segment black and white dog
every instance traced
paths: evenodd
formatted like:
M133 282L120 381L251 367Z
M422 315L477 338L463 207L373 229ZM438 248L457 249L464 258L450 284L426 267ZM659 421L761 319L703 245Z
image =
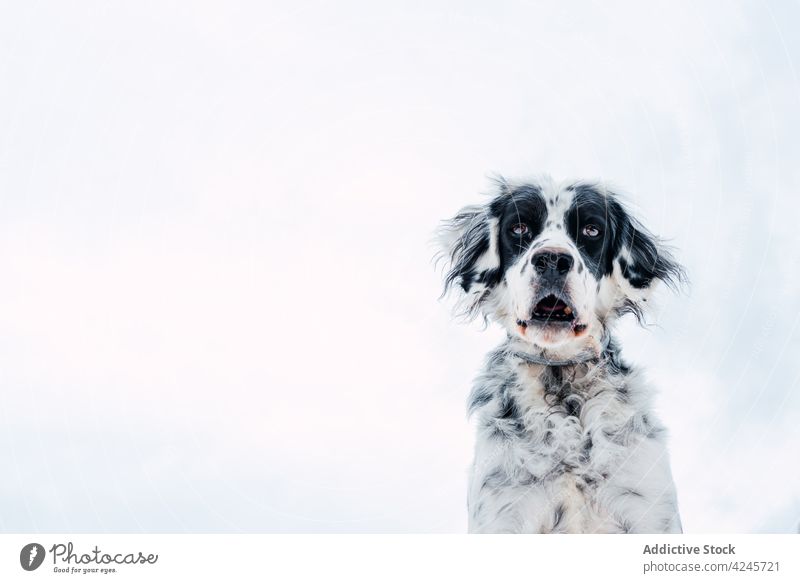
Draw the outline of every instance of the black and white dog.
M680 283L684 272L663 246L627 212L616 196L601 185L583 182L557 183L547 176L531 182L513 183L499 178L497 194L487 204L466 207L444 225L440 236L449 265L444 288L459 287L464 314L480 315L505 327L508 339L490 353L470 395L469 411L478 417L478 434L468 493L469 528L471 532L553 533L677 533L682 531L665 442L665 430L651 411L651 391L638 372L623 362L610 330L619 317L630 312L641 320L655 282Z

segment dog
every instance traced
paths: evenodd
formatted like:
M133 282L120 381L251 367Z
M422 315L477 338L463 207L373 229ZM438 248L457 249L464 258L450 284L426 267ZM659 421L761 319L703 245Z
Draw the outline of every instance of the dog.
M651 389L638 371L622 360L618 343L611 334L615 323L628 312L643 322L654 289L660 281L675 288L685 280L684 271L661 240L644 228L623 205L619 196L598 182L557 182L546 176L531 181L513 182L499 177L490 202L466 207L440 227L439 240L446 263L445 290L458 289L458 312L470 318L481 314L487 322L499 323L507 332L507 339L487 357L469 397L468 411L477 419L477 438L468 487L469 532L480 533L681 533L682 527L665 441L665 429L651 409Z

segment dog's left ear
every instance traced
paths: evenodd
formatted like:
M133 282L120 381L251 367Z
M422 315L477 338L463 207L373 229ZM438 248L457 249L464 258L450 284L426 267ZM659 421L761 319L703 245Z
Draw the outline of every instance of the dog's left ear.
M661 282L674 289L687 280L684 269L674 258L669 249L662 240L652 234L640 223L626 212L622 211L622 217L619 234L619 251L615 260L618 283L625 297L624 305L621 311L632 311L641 320L646 304L658 282Z

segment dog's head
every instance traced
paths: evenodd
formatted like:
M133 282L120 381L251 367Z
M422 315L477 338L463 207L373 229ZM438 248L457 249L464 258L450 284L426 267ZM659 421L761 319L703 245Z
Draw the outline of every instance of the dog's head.
M441 229L441 239L449 266L445 279L445 289L456 286L463 292L461 305L469 316L481 313L504 326L512 337L528 345L530 349L566 358L585 352L598 353L610 324L623 313L632 312L641 320L653 287L659 281L674 284L682 279L683 271L660 242L629 214L614 194L600 185L582 182L557 184L547 176L536 181L517 184L498 179L498 192L487 205L465 207Z

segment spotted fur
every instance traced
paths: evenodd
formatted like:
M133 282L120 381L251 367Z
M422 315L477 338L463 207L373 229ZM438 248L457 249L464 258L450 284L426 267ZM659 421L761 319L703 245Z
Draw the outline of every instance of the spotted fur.
M477 418L477 438L468 491L469 528L471 532L556 533L629 533L682 532L665 440L666 432L652 411L651 390L636 369L624 363L612 334L613 325L623 314L632 313L641 320L656 282L680 283L684 273L660 241L643 228L622 205L617 196L600 184L577 182L558 184L547 176L533 181L515 184L500 178L495 195L485 204L466 207L442 228L442 239L448 263L444 289L458 288L460 312L470 317L480 315L505 327L508 338L490 354L470 393L468 411Z

